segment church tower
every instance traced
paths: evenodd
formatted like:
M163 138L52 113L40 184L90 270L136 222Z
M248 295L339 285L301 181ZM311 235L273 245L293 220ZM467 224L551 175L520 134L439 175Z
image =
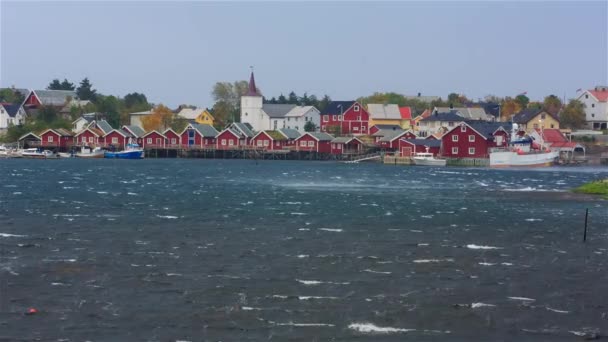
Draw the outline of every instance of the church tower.
M240 121L243 123L249 123L255 131L259 131L267 129L269 128L264 126L264 120L263 118L264 114L262 110L263 102L263 98L256 88L254 74L252 70L250 77L247 93L241 97Z

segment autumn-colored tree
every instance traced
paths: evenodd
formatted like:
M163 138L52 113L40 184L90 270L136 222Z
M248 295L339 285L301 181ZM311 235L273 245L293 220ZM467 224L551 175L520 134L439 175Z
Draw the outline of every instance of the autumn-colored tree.
M561 100L557 96L553 95L550 95L544 98L543 107L548 113L554 114L552 115L557 115L561 109L563 105Z
M511 121L512 117L515 113L517 113L522 109L518 101L510 97L506 97L503 101L501 105L500 111L501 115L500 121L507 122L507 121Z
M560 114L560 125L564 128L576 129L580 128L584 126L586 122L585 105L580 101L572 99L565 107Z
M170 127L172 122L174 118L174 113L167 107L161 104L152 110L151 114L143 117L141 120L142 125L145 131L148 132L155 130L159 131L163 131Z

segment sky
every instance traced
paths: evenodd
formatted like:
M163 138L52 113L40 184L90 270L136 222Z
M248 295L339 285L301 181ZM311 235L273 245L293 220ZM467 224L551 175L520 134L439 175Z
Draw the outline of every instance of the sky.
M287 2L164 2L150 1L128 2L37 2L0 0L0 85L43 90L54 77L77 83L87 76L101 94L122 96L131 92L142 92L153 102L175 107L184 104L213 107L211 89L217 81L247 80L254 65L257 85L267 98L293 92L320 95L327 94L334 100L349 100L379 92L446 96L453 91L475 99L488 95L515 96L525 91L533 101L550 94L572 98L578 89L608 84L608 1L559 1L451 2Z

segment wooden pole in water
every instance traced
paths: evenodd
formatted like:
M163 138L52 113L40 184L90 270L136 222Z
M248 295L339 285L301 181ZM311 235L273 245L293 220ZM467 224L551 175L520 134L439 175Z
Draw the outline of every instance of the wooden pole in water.
M588 216L588 212L589 212L588 208L586 209L585 218L584 233L583 242L586 242L587 230Z

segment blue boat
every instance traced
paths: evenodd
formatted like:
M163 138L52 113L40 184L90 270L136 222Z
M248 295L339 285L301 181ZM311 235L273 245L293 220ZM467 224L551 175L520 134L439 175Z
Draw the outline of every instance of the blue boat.
M116 152L105 151L104 158L130 159L144 159L144 149L140 148L138 144L134 143L130 143L126 145L125 150Z

